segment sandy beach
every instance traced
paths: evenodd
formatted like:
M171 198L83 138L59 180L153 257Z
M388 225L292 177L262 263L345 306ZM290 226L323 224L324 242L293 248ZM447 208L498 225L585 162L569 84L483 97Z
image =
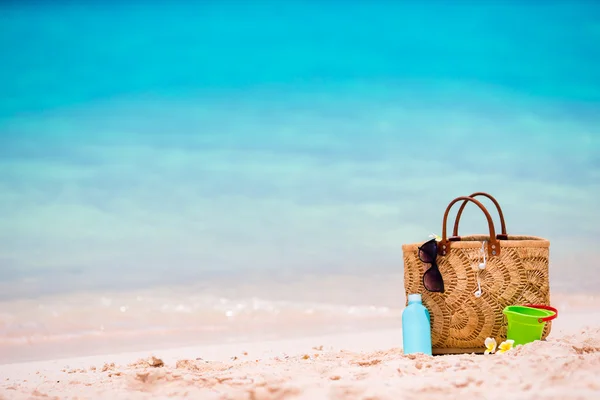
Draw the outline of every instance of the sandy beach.
M591 310L589 306L598 301L590 296L586 307L568 308L554 323L552 333L548 339L517 347L503 354L477 355L472 354L443 356L403 355L401 329L393 329L307 337L284 340L223 344L146 352L125 353L0 365L0 399L52 398L57 399L92 399L101 398L124 399L171 398L234 399L476 399L600 399L600 384L597 379L600 369L600 313Z

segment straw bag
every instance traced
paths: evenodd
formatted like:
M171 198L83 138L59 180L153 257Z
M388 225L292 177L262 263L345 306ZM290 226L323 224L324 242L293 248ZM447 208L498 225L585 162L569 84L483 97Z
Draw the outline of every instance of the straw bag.
M424 306L430 311L433 354L483 353L485 349L484 342L487 337L495 338L498 343L506 339L506 321L502 311L506 306L525 304L550 304L549 285L549 240L533 236L507 235L503 212L498 202L490 194L479 192L469 196L459 197L450 202L443 216L442 239L438 243L438 253L435 261L443 278L445 288L444 292L430 292L423 286L423 274L431 266L420 261L418 248L424 243L402 245L404 264L404 282L406 295L420 292ZM484 214L487 220L489 235L458 236L459 220L465 206L470 202L475 203ZM482 195L493 201L499 214L502 233L497 235L492 218L484 205L475 198ZM449 211L459 201L463 201L455 220L452 236L448 238L446 228ZM478 266L482 261L482 246L486 252L485 270ZM541 338L547 337L551 329L551 323L547 323ZM481 288L480 298L474 294L478 289L478 275Z

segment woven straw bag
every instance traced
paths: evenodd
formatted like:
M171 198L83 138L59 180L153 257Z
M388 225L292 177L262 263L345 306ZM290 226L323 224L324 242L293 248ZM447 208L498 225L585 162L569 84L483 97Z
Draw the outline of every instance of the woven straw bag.
M484 342L487 337L495 338L498 343L506 339L506 321L502 311L508 305L537 304L550 305L549 280L549 240L533 236L507 235L503 212L498 202L488 193L478 192L468 196L459 197L450 202L443 217L442 238L438 243L438 253L436 261L444 280L445 291L441 293L426 290L422 282L423 273L431 266L419 260L418 247L423 243L403 245L404 273L405 294L420 293L424 304L430 312L433 354L483 353L485 349ZM463 210L468 202L475 203L486 216L490 235L458 236L458 225ZM493 201L499 214L502 232L497 235L492 218L483 204L477 200L475 196L484 196ZM446 228L448 215L453 205L460 201L464 201L457 213L452 236L448 238ZM486 268L480 271L478 267L482 259L482 242L487 244ZM551 322L547 322L543 332L542 339L547 337L551 329ZM482 295L478 298L474 294L477 290L477 273L480 280Z

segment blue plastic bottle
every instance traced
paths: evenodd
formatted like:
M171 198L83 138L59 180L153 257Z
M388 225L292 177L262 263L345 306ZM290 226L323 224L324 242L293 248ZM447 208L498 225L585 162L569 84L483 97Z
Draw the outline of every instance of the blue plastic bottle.
M408 294L408 305L404 310L402 316L403 348L404 354L421 353L432 355L430 315L428 310L422 303L422 299L420 294Z

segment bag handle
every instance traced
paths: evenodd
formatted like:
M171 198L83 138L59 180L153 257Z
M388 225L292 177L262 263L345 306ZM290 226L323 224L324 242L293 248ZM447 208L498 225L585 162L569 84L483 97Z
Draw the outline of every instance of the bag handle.
M487 193L483 192L477 192L467 196L473 198L477 196L484 196L491 200L494 204L498 212L500 218L501 228L502 233L497 235L496 238L502 240L507 240L508 238L505 221L502 210L499 203L494 197ZM458 233L459 220L460 220L462 213L468 202L465 200L459 209L455 221L453 231L452 238L459 238Z
M488 223L490 238L488 245L488 255L491 257L496 256L500 254L500 246L497 238L496 237L493 221L489 213L483 204L474 198L465 196L454 198L446 208L443 219L442 238L438 246L438 252L440 256L444 256L448 254L452 242L447 237L447 220L449 212L453 205L459 201L463 200L466 201L470 201L474 203L482 210L486 217Z

